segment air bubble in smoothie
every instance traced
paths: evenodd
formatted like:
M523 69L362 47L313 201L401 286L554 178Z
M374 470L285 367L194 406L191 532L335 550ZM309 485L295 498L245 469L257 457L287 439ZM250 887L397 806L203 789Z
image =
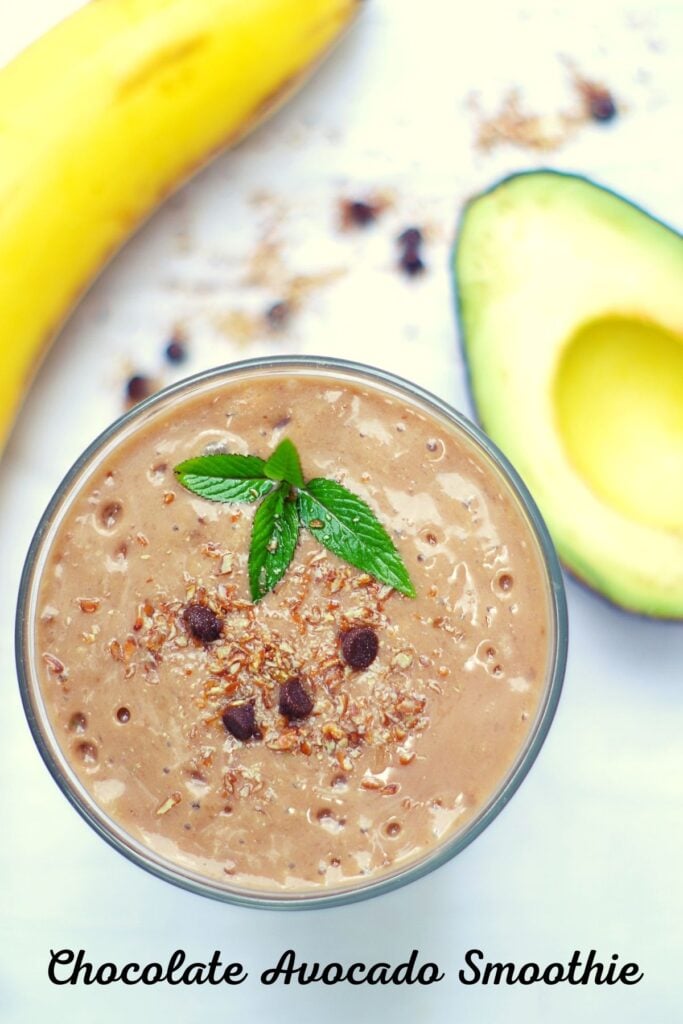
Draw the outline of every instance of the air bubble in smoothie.
M78 711L72 714L69 719L68 726L69 731L74 733L81 734L85 732L87 727L87 718L82 712Z
M512 589L514 581L512 575L507 572L502 572L497 578L497 585L501 592L508 594Z
M84 741L76 745L75 752L78 759L84 766L91 768L98 764L98 750L94 743Z
M121 518L123 513L123 507L121 503L116 501L107 503L100 509L100 520L102 525L108 530L113 530Z

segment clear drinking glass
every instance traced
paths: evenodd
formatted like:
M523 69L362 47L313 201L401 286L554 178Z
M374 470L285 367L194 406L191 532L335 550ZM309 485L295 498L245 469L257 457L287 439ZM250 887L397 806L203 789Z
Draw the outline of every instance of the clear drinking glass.
M204 372L173 385L145 400L113 423L84 452L64 478L43 515L29 549L20 586L16 623L16 655L20 690L28 722L42 758L65 796L98 834L126 857L155 875L195 893L244 906L293 909L326 907L349 903L387 892L422 876L451 859L480 834L510 800L531 767L545 739L558 704L565 668L568 637L566 603L561 569L548 531L528 490L506 458L479 428L443 401L410 382L384 371L340 359L285 356L246 360ZM50 722L41 693L33 640L39 586L52 539L72 500L90 476L124 439L186 398L213 392L228 381L253 380L272 375L319 377L326 383L363 385L419 407L472 446L515 499L529 527L531 541L536 543L545 571L551 633L547 678L536 718L508 774L476 815L463 827L423 856L376 878L358 880L344 886L288 892L256 891L213 880L174 864L133 838L98 805L73 771Z

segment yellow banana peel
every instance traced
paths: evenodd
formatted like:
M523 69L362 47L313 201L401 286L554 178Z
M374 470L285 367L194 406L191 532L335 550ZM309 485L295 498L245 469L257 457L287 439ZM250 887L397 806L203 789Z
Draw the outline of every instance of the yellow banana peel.
M155 205L217 151L241 137L290 94L352 18L362 0L94 0L27 49L0 73L0 450L43 350L97 271Z

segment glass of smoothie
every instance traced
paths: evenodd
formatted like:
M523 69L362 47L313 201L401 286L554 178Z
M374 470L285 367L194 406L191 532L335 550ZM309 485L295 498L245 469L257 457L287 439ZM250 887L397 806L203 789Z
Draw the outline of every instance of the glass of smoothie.
M496 817L525 777L547 734L561 691L567 644L566 608L560 567L540 514L514 469L480 431L443 401L388 373L337 359L284 357L249 360L206 372L168 388L126 413L96 440L69 471L41 519L26 561L17 613L17 661L24 708L38 749L64 794L92 827L121 853L156 875L200 894L243 905L292 908L330 906L379 894L423 875L458 853ZM340 558L316 539L316 521L301 531L290 567L279 583L258 602L251 599L248 554L256 501L216 501L187 490L174 471L178 464L201 455L227 453L268 458L285 437L297 447L304 477L333 479L366 502L394 544L415 588L413 597Z

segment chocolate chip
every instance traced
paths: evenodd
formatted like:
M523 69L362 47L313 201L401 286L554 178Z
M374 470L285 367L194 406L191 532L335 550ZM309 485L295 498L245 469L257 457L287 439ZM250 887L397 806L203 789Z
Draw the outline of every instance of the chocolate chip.
M399 260L399 267L404 273L411 277L421 274L425 269L425 265L417 250L412 248L407 248Z
M307 717L313 709L313 701L309 693L305 690L298 677L292 677L280 687L279 702L279 710L281 714L291 719L299 719Z
M227 731L238 740L245 741L255 736L260 736L260 732L256 723L254 701L245 703L229 705L222 715L222 721Z
M208 607L198 604L190 604L183 613L183 620L186 627L195 638L204 642L213 642L221 635L222 624L217 615Z
M365 227L373 223L377 218L380 211L377 205L365 201L355 200L346 200L341 203L341 215L342 225L347 228L352 227Z
M165 356L168 362L175 364L183 363L187 357L187 351L186 346L181 338L174 336L168 343L165 350Z
M377 635L371 627L354 627L343 634L341 641L342 654L349 667L356 669L367 669L377 657L379 643Z
M590 92L588 96L588 103L590 115L593 120L602 123L608 122L614 119L617 113L616 105L612 96L606 89L601 89Z
M288 302L281 300L270 306L266 312L266 319L270 327L274 329L280 329L284 327L290 318L292 310Z
M421 244L423 240L423 235L419 228L415 227L409 227L402 232L398 237L397 241L400 246L407 249L416 250Z
M129 401L133 403L137 403L150 395L154 389L152 382L149 378L143 375L137 374L130 377L126 385L126 395Z

